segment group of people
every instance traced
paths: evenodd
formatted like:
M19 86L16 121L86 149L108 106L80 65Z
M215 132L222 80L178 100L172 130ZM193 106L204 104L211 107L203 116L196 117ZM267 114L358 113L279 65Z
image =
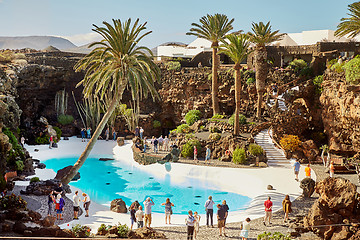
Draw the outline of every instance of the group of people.
M263 222L263 223L266 227L266 221L268 221L268 224L271 225L272 211L273 203L270 196L268 196L268 198L264 203L265 210L265 214ZM285 197L282 203L283 210L285 215L284 216L283 222L286 223L289 219L289 213L293 212L292 211L292 203L291 203L289 195L285 195Z
M105 139L107 142L110 138L110 129L108 126L107 129L105 131ZM116 141L117 133L118 132L116 132L114 127L112 127L112 132L111 130L112 134L111 135L114 141Z
M81 131L82 142L86 142L86 139L89 139L87 140L91 139L91 130L93 130L89 127L87 128L82 128Z

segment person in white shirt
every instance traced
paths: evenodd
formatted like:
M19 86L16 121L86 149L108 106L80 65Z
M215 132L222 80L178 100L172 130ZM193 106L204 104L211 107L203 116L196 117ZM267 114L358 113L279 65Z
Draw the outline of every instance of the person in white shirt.
M144 224L143 226L144 220L143 222L144 218L144 212L142 210L142 206L139 206L139 209L136 211L135 216L137 220L137 224L138 228L143 228Z
M250 228L250 220L251 222L250 218L245 218L247 219L243 222L242 223L242 229L240 235L241 238L242 236L242 240L246 240L248 237L249 232Z
M216 203L212 200L212 196L209 196L208 200L205 203L206 219L206 224L208 228L209 226L209 217L211 221L211 225L213 228L213 205Z
M78 191L75 191L75 195L73 196L73 200L74 204L73 202L74 218L72 219L78 220L78 215L80 203L81 201L79 196L78 195Z
M188 240L192 240L193 239L194 227L196 220L194 216L193 215L192 211L191 210L187 213L189 214L187 218L185 219L187 227L187 238Z
M151 217L151 208L154 204L155 205L153 201L149 196L146 200L146 201L143 202L144 206L145 214L145 227L147 227L147 223L149 228L150 228L152 218Z

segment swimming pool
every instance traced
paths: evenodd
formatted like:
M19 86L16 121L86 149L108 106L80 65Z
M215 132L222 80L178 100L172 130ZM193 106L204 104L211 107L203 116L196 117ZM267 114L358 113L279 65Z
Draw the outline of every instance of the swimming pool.
M118 160L106 161L100 161L99 158L107 157L112 158L112 155L103 155L101 156L92 156L87 159L85 163L79 171L81 176L80 180L69 183L76 187L89 194L90 198L94 201L100 204L109 205L112 200L118 198L122 198L128 207L133 201L138 200L141 204L148 196L152 198L155 204L153 207L153 212L164 212L164 206L160 206L168 198L174 203L173 214L187 214L188 210L198 211L200 213L204 213L204 204L210 194L216 204L226 200L231 212L243 210L249 205L251 198L234 193L222 191L214 188L213 184L205 180L194 178L189 176L182 179L181 183L174 180L170 171L163 177L145 171L140 167L130 165ZM56 171L68 165L72 165L77 161L78 156L63 158L54 158L44 161L48 168Z

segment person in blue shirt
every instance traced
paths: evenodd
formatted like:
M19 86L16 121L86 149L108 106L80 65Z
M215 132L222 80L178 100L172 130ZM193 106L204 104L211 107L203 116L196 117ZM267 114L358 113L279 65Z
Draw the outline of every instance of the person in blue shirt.
M298 159L296 159L294 164L293 167L294 165L295 180L298 181L299 181L298 175L299 173L300 168L300 164Z
M206 150L205 163L209 163L210 165L211 152L210 148L208 147L210 146L206 146Z

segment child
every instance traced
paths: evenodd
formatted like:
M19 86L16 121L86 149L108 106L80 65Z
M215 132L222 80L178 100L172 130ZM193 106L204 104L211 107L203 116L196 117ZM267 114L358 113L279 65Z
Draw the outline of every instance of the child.
M142 206L139 206L139 208L137 212L136 210L135 216L137 220L137 224L138 228L143 228L143 226L144 212L142 210Z
M198 214L195 210L194 215L194 217L196 221L195 220L194 231L194 237L196 240L196 237L199 231L199 223L201 218L199 214L198 216Z
M250 220L251 222L250 218L245 218L247 219L243 222L242 223L240 237L242 237L242 240L247 240L250 228Z

